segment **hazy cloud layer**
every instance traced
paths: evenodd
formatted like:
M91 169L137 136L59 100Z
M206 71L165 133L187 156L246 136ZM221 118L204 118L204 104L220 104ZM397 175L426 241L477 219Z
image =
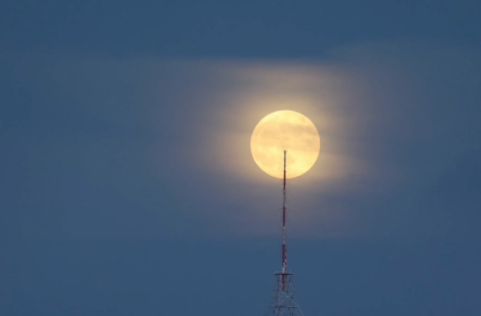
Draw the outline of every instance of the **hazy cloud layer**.
M281 182L262 173L251 158L249 146L250 135L259 119L271 112L284 109L299 111L312 119L321 134L321 155L310 173L289 182L290 233L297 236L340 238L361 237L404 238L434 236L466 237L474 234L480 201L477 191L481 183L481 149L477 138L481 131L481 94L476 84L480 82L481 62L477 51L390 43L352 47L333 51L327 60L280 60L276 62L259 60L157 60L151 57L130 59L23 57L8 57L7 73L12 77L5 90L16 102L1 110L1 142L10 150L1 156L3 178L0 184L7 197L2 203L15 217L14 225L29 234L42 234L48 230L95 238L157 238L163 236L243 236L279 234Z

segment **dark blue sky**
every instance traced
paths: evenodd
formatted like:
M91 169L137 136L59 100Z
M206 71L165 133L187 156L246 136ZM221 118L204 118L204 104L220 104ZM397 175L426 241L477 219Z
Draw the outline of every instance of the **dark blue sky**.
M279 182L263 175L250 158L248 137L258 121L269 112L286 108L300 111L313 119L321 134L321 158L310 173L289 182L289 266L295 270L300 304L307 315L480 315L481 278L480 232L481 186L481 46L480 4L475 1L344 1L297 3L290 1L215 1L163 3L159 1L1 1L0 15L0 315L193 315L263 315L280 258L278 219L281 196Z

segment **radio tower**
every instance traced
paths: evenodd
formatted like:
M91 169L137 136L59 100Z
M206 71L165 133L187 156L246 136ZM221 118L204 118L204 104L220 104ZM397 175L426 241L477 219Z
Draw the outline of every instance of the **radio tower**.
M298 303L293 279L294 273L287 271L287 260L286 237L286 161L287 151L284 151L284 164L283 187L283 198L282 221L282 271L274 273L276 280L274 285L271 299L265 316L303 316L302 310L300 308Z

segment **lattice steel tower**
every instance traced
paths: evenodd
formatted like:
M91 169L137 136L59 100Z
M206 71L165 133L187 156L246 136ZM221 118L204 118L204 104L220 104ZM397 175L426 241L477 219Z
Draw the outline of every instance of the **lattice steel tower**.
M284 165L283 188L283 198L282 221L282 271L274 273L276 280L274 285L271 299L265 316L303 316L302 310L300 309L293 280L294 273L287 271L287 260L286 237L286 160L287 152L284 150Z

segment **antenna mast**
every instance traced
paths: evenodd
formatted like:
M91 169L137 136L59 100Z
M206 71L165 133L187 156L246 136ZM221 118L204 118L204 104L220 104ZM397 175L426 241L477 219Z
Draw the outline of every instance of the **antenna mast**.
M282 271L283 275L282 280L282 285L284 292L285 290L285 274L287 270L287 259L286 238L286 160L287 152L288 151L284 150L284 162L283 183L283 210L282 217L283 221L282 234Z
M302 310L300 308L297 299L296 292L293 280L294 272L287 272L287 260L286 237L286 163L287 151L284 149L284 162L283 185L283 193L282 226L282 271L274 273L276 280L270 302L265 316L303 316Z

